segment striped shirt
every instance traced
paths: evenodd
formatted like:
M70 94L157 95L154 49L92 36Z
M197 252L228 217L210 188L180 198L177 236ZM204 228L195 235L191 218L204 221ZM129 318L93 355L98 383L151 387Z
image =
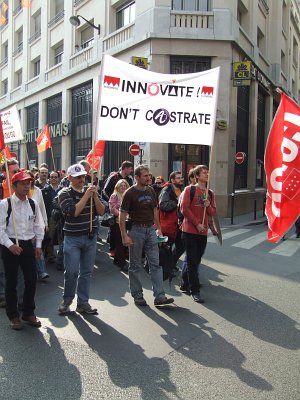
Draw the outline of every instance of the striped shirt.
M58 202L61 209L64 215L65 221L63 230L66 236L79 236L87 234L90 230L90 199L86 204L81 213L81 214L75 217L75 206L81 199L86 191L87 187L84 188L84 192L79 192L75 190L70 186L61 190L58 195ZM93 232L96 232L97 228L97 223L96 216L97 214L95 206L93 201L92 225L93 227Z

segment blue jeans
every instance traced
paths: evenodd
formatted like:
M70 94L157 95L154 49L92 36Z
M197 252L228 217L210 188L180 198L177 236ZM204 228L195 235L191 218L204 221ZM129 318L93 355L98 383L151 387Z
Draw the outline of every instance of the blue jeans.
M38 276L39 278L42 273L47 273L45 259L43 254L38 258L36 260L36 268Z
M133 246L130 246L129 251L129 267L128 271L129 275L129 282L131 294L133 298L139 298L143 296L143 291L140 276L143 269L142 260L142 254L144 249L149 263L149 273L151 278L153 293L156 301L166 296L163 287L163 273L162 268L159 264L159 253L157 236L153 227L142 227L133 225L129 235L133 242Z
M77 289L78 304L88 303L89 298L91 278L95 260L96 252L96 233L91 240L86 233L85 235L78 236L64 236L64 266L65 270L64 275L64 291L63 296L64 300L73 300Z

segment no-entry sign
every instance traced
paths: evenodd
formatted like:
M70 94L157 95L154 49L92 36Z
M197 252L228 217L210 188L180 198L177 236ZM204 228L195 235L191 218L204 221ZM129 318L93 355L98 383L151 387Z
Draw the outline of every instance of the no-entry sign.
M241 164L245 161L246 157L246 154L243 152L237 152L235 156L235 160L236 164Z
M136 156L139 155L140 151L140 146L137 144L133 144L129 147L129 151L132 156Z

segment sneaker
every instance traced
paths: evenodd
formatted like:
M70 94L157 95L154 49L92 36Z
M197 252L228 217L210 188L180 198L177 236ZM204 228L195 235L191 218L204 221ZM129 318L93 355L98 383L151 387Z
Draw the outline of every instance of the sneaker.
M200 293L195 293L191 295L193 296L192 297L195 302L200 303L204 303L204 299L200 296Z
M165 296L161 298L154 301L154 305L157 306L172 304L174 302L174 298L168 298Z
M146 300L142 297L138 298L135 298L134 301L135 305L140 306L147 306L147 304Z
M45 280L49 278L49 273L48 275L45 271L43 274L42 272L39 276L39 280Z
M10 325L11 329L16 330L21 330L23 327L23 325L21 321L21 320L17 317L10 320Z
M179 289L183 292L189 292L189 289L188 285L183 284L181 285L180 285Z
M0 297L0 308L5 308L6 306L6 302L4 297Z
M84 314L97 315L98 313L96 308L93 309L89 303L84 303L82 304L77 304L76 312L77 311L79 313Z
M58 309L60 315L61 314L65 314L70 312L70 307L68 307L72 304L72 300L63 300L61 304Z

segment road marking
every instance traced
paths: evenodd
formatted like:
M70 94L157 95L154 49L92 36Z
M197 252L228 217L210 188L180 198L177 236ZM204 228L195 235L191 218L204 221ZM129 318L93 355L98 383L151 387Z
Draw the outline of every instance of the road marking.
M288 257L290 257L294 255L300 248L300 241L296 239L289 239L285 241L284 241L275 247L273 250L269 251L269 253L283 256Z
M242 229L238 229L227 232L223 234L222 233L222 237L223 241L227 239L229 239L236 236L246 233L250 231L249 229L244 229L240 228ZM209 237L208 240L209 243L215 243L215 239L213 237Z
M263 242L267 240L267 232L263 231L265 232L262 232L253 236L251 236L243 240L232 245L232 246L245 249L250 249Z

